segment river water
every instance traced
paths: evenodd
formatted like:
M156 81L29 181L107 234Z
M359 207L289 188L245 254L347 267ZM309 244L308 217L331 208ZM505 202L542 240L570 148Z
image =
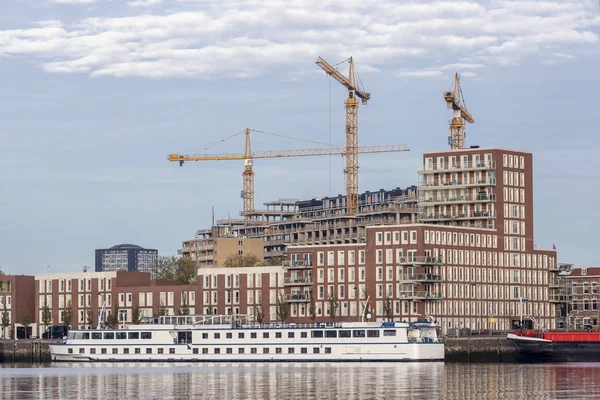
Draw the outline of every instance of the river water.
M127 399L344 399L512 399L600 399L600 364L488 364L428 363L347 363L207 364L132 363L128 364L63 364L25 365L0 365L0 399Z

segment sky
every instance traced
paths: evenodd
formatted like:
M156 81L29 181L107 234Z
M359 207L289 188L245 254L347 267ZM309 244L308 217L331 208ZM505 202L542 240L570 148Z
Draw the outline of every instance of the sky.
M465 103L476 122L467 127L467 145L510 148L534 153L535 242L538 248L558 247L559 261L583 265L600 265L600 256L596 251L600 213L595 200L600 196L600 101L600 5L597 0L510 1L272 0L0 0L0 266L6 273L23 274L76 271L94 264L94 250L131 242L167 255L176 254L182 240L193 238L196 230L210 226L212 206L217 218L240 218L243 161L185 163L183 167L167 161L168 153L240 154L243 150L243 136L220 141L246 128L343 146L346 90L314 64L319 55L334 65L353 56L363 86L372 98L359 112L359 145L407 144L411 152L360 156L359 191L416 185L422 152L447 149L449 111L441 94L450 89L455 71L460 73ZM345 193L342 157L255 160L256 205L279 198L303 199ZM293 149L320 145L253 132L252 150ZM337 66L347 74L347 62Z

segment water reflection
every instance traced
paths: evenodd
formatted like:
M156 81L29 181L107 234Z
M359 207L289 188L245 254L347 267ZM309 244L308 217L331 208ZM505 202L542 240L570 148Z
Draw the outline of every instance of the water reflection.
M393 399L400 398L423 399L516 399L597 398L600 394L600 367L595 364L552 364L530 365L508 364L484 364L402 363L344 364L329 363L313 364L290 363L268 364L131 364L55 364L34 368L0 368L0 399L32 399L45 398L68 399L184 399L188 398L211 399L313 399Z

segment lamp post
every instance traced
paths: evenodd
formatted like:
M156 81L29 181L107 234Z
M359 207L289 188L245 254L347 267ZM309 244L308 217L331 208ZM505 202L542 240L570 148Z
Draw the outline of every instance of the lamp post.
M523 302L527 302L528 300L528 298L524 297L519 297L520 307L520 329L522 334L523 328Z

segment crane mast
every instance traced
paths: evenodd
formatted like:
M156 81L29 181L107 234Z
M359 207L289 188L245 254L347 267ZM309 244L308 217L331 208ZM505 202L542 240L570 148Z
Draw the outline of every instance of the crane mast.
M245 141L244 164L244 170L242 174L243 182L243 191L242 191L244 215L247 216L250 212L254 211L254 179L253 162L250 138L250 129L246 127L245 134Z
M348 89L348 97L345 102L346 114L346 166L345 170L346 180L346 215L356 215L358 211L358 109L359 105L356 97L361 98L362 102L365 106L370 98L370 93L362 91L356 87L355 69L352 56L349 59L349 74L348 79L344 76L336 69L319 56L316 62L326 73L334 78Z
M462 98L462 92L460 84L460 77L457 72L455 75L452 91L443 93L447 104L447 108L453 109L453 117L450 123L450 131L449 144L451 149L461 149L465 148L465 142L466 138L465 129L465 121L471 123L475 122L471 114L467 111Z

